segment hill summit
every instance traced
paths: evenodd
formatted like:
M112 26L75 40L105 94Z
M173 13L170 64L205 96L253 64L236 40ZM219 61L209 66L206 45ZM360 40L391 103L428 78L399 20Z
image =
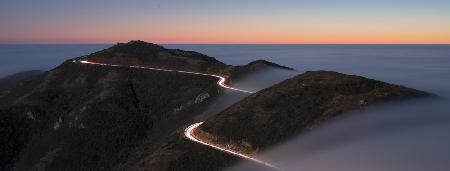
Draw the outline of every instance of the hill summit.
M191 51L187 51L176 49L167 49L159 45L138 40L137 40L126 43L119 43L107 49L97 52L96 52L84 57L89 60L106 63L111 63L125 65L136 65L152 67L157 67L171 69L185 70L201 72L215 72L226 67L226 65L212 57L199 53Z

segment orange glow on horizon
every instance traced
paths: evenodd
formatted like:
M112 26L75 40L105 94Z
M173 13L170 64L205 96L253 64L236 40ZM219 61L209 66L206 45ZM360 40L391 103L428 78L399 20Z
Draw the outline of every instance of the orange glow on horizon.
M240 40L228 39L173 39L170 38L166 39L144 38L146 37L138 38L130 38L108 39L78 39L56 40L49 39L45 40L10 41L0 42L0 44L70 44L111 44L127 42L133 40L140 40L153 43L162 44L450 44L450 36L445 39L433 39L433 37L427 38L423 38L419 36L396 36L384 38L382 37L365 37L365 39L361 39L356 36L345 36L345 38L335 37L330 37L326 39L308 39L310 38L300 39L289 38L283 39L267 39L263 37L257 37L253 39L244 39Z
M260 26L256 25L251 27L235 28L225 26L220 29L191 27L186 28L170 27L166 28L164 27L151 30L144 27L140 29L120 28L113 30L102 31L102 28L91 28L91 30L87 30L72 28L61 31L54 31L51 29L45 32L28 33L22 36L8 37L0 37L0 43L17 43L46 44L113 44L119 42L127 42L131 40L141 40L154 43L163 44L450 44L450 29L443 28L439 29L423 28L417 28L407 29L407 27L402 28L376 27L372 28L364 27L333 27L329 26L315 27L302 26L290 27L286 29L281 28Z
M77 2L65 3L57 1L53 2L44 2L22 3L14 1L4 3L5 9L0 11L0 43L5 44L9 43L72 44L76 43L85 44L108 44L133 40L140 40L162 44L450 44L450 3L439 0L420 1L371 1L367 0L353 1L342 1L326 0L318 1L300 0L283 2L275 1L252 1L201 1L195 2L175 1L146 1L107 3L99 1L91 1L84 3Z
M47 44L109 44L122 43L127 42L133 40L140 40L153 43L162 44L450 44L450 39L442 39L424 38L420 39L420 36L402 36L382 38L383 37L377 37L362 39L358 37L354 36L346 36L346 38L342 39L338 37L330 37L327 39L266 39L263 37L252 39L235 40L231 39L169 39L164 39L144 38L146 37L138 38L131 38L109 39L78 39L56 40L42 40L12 41L0 42L0 44Z

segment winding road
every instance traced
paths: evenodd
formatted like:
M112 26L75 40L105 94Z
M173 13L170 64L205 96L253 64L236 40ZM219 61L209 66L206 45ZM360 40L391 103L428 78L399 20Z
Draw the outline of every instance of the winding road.
M226 89L237 91L245 93L253 93L255 92L240 89L227 86L226 84L225 86L226 78L224 77L219 75L202 73L188 71L176 70L165 69L149 67L137 66L131 65L133 66L125 66L110 64L95 62L93 62L85 60L81 60L77 61L78 60L73 60L74 63L79 62L83 64L99 65L103 66L118 67L126 67L142 69L151 70L161 71L170 72L174 72L190 74L208 76L215 77L219 79L220 80L216 83L221 87L222 87Z
M152 70L168 72L174 72L190 74L208 76L215 77L219 79L217 83L220 87L231 90L246 93L253 93L255 92L235 88L225 85L226 79L225 77L219 75L202 73L188 71L176 70L165 69L149 67L137 66L134 65L130 66L126 66L111 64L102 63L85 60L74 60L71 62L77 63L95 65L114 67L125 67L143 69L148 70ZM204 122L199 122L194 124L193 124L186 128L184 132L186 138L192 141L215 149L245 159L258 163L271 168L279 170L277 167L269 163L245 154L218 146L205 141L201 139L194 134L194 130L200 126Z

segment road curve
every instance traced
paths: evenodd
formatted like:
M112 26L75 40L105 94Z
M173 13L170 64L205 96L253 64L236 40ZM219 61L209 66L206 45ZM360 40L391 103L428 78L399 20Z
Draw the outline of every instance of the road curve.
M220 80L216 83L221 87L227 89L241 92L246 93L254 93L251 91L244 90L235 88L225 85L226 79L225 77L219 75L202 73L188 71L176 70L165 69L149 67L137 66L134 65L130 66L126 66L96 62L92 62L87 60L74 60L71 62L77 63L95 65L115 67L125 67L152 70L170 72L174 72L190 74L199 75L210 76L218 78ZM211 144L201 139L194 135L194 130L204 122L199 122L194 124L193 124L186 128L184 133L186 137L190 140L215 149L224 152L231 154L235 156L255 162L271 168L279 170L278 168L271 164L248 155L240 153L239 152L223 148L219 146Z
M194 124L193 124L186 128L184 132L185 136L190 140L215 149L221 151L231 154L238 157L253 161L254 162L261 164L274 169L279 169L277 167L269 163L250 156L240 153L239 152L223 148L219 146L212 144L209 143L199 138L194 134L194 130L200 126L204 122L199 122Z

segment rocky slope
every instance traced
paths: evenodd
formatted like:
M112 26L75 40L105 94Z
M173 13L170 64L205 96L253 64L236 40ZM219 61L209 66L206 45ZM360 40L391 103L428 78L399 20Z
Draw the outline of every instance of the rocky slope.
M235 158L185 140L178 132L193 122L196 115L223 91L216 85L217 78L212 77L170 72L153 71L120 67L112 67L74 63L69 59L58 67L34 78L12 87L9 91L0 92L0 170L102 170L140 168L134 165L143 159L152 158L155 162L155 170L181 170L188 165L193 168L208 167L208 165L201 166L191 161L206 162L210 158L216 158L221 164L223 159L236 160ZM225 68L230 67L210 57L194 52L166 49L157 45L140 41L132 41L128 43L121 43L107 49L80 58L112 64L150 66L160 68L219 73ZM174 156L179 159L180 153L171 153L163 154L161 148L171 148L177 144L187 148L182 154L196 151L206 155L184 160L178 160L178 164L172 164L173 160L161 156ZM219 164L211 166L215 168L223 166Z
M357 76L341 74L334 72L319 71L317 72L307 72L268 88L250 96L228 108L214 117L207 120L196 132L200 136L218 144L225 144L231 148L248 153L254 153L281 142L286 139L303 132L308 131L318 126L323 122L354 110L357 110L365 106L387 101L426 96L429 95L424 92L382 82Z

